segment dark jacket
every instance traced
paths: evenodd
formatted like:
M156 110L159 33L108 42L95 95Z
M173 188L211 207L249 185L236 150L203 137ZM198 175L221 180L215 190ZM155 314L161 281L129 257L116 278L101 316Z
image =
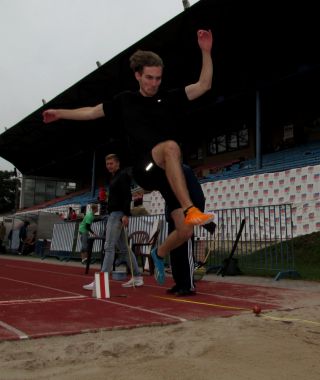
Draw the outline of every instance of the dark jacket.
M131 190L131 178L127 172L119 169L112 178L109 185L108 208L109 213L116 211L122 211L125 215L130 216L131 214L130 209L132 197Z

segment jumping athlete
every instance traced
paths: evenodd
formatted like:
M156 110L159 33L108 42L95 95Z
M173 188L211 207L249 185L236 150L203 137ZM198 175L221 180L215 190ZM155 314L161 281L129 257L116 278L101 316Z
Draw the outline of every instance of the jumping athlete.
M190 197L182 167L182 157L180 147L172 138L178 127L178 120L180 115L185 109L188 102L198 98L211 89L213 70L211 54L213 39L211 31L199 30L197 34L198 42L202 55L202 65L198 81L181 88L165 91L160 91L164 64L161 58L153 52L138 50L130 58L130 66L139 85L139 92L125 91L115 96L112 101L101 103L92 107L84 107L70 110L64 109L50 109L43 112L43 119L46 124L60 119L81 120L91 120L103 117L109 118L111 132L116 129L122 131L127 140L131 151L134 178L141 187L147 190L158 190L162 195L170 209L175 228L161 245L151 253L155 264L155 277L159 284L163 284L165 280L165 275L163 259L168 253L188 240L193 234L193 226L209 223L214 219L214 214L205 214L194 206Z

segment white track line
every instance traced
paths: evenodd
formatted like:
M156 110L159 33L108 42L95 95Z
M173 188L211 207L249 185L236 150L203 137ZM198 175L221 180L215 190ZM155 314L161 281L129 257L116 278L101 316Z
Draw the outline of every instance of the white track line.
M71 277L79 277L83 278L83 275L78 274L66 273L59 272L46 270L31 268L23 268L19 266L15 265L7 265L7 264L4 266L11 268L21 269L25 270L34 271L45 273L57 274L61 276L61 275ZM240 301L248 300L249 299L245 298L231 296L215 294L197 291L197 294L201 295L212 296L233 300ZM259 299L253 299L249 301L253 303L258 303L271 305L277 307L278 305L271 302L266 302ZM154 288L161 288L160 286L154 285L149 285L145 284L144 286ZM120 282L115 280L110 279L109 281L116 282ZM265 286L257 285L260 287L264 287ZM264 288L269 289L269 286ZM44 263L44 264L49 265L51 264ZM217 284L221 282L216 282ZM214 281L211 282L215 283ZM210 282L212 281L207 281Z
M113 301L111 301L107 299L96 299L103 302L109 303L120 306L124 306L124 307L149 313L161 316L164 316L173 319L175 319L181 322L185 322L188 321L187 319L179 317L169 314L159 312L147 309L141 308L143 307L128 305L124 304Z
M110 303L142 311L149 313L163 316L179 320L179 321L184 322L188 319L181 318L168 314L153 311L139 307L135 306L127 305L113 301L97 299L93 298L93 299ZM79 277L83 278L83 275L65 273L61 272L44 270L40 269L30 268L25 268L20 266L14 265L4 265L7 267L39 272L46 273L57 274L61 276L75 277ZM74 296L83 297L82 299L87 299L87 297L82 295L78 293L65 291L57 288L54 288L27 282L23 282L18 280L13 280L9 278L1 277L1 278L22 283L29 284L40 287L58 291L74 295ZM238 297L226 296L216 294L201 292L197 292L197 294L205 295L210 296L215 296L221 298L236 300L240 301L249 300L242 298ZM252 300L253 303L258 302L262 304L265 303L274 305L268 302L264 302L259 300ZM143 286L154 288L163 288L156 285L145 285ZM112 281L115 282L120 282L118 281ZM47 302L49 302L49 297ZM273 306L278 306L277 304Z
M46 298L32 299L22 300L20 299L14 300L0 301L0 306L10 305L12 304L16 305L21 304L43 303L50 302L62 301L77 300L81 300L85 298L89 298L85 296L80 295L82 296L59 297Z
M128 305L116 302L110 301L93 298L91 299L107 302L113 304L122 306L127 308L134 309L157 315L168 317L183 322L187 321L186 319L182 318L172 315L158 312L147 309L146 309L140 307ZM78 293L70 292L55 288L41 285L30 282L23 281L11 279L9 278L0 276L0 279L8 280L11 281L24 284L31 285L42 288L59 291L63 293L71 294L78 297L83 300L84 299L88 299L88 297ZM35 301L33 300L16 300L17 304L24 303L31 303ZM46 301L37 301L40 302L48 302L51 300L56 300L56 298L47 298ZM8 304L8 301L2 301L0 304ZM13 302L10 304L14 304L14 300Z
M63 275L74 277L82 277L84 276L80 274L68 273L61 272L55 271L46 270L33 268L27 268L20 266L15 265L11 265L5 264L5 267L16 269L22 269L25 271L32 271L46 273L54 274ZM43 263L47 265L52 265L50 264L49 264ZM84 267L83 270L85 269ZM41 264L40 262L39 264ZM75 268L77 268L76 266ZM80 266L79 268L81 268Z
M82 295L81 294L73 292L67 291L52 287L42 285L35 283L24 281L17 280L5 277L0 276L0 279L2 279L14 282L23 284L32 285L36 287L40 287L41 288L53 290L63 293L70 294L76 296Z
M2 321L0 321L0 326L4 328L6 330L18 336L20 340L21 339L28 339L29 337L29 336L20 330L17 329L12 326L11 326L6 323Z

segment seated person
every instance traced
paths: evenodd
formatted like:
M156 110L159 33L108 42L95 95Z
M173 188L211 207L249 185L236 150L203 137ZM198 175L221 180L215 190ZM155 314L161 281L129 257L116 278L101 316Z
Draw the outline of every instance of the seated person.
M23 254L23 251L24 245L27 239L28 231L28 227L30 224L30 222L26 220L27 221L24 221L19 230L19 243L18 254L21 255Z
M37 239L37 232L35 229L32 233L31 237L27 238L24 243L23 252L24 255L27 255L32 253L35 252L35 246Z

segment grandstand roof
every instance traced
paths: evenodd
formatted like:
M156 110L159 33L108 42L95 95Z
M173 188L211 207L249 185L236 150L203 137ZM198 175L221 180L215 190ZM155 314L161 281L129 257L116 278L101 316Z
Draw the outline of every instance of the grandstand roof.
M87 175L90 179L93 153L95 150L98 173L105 170L103 158L107 152L118 151L126 165L126 153L119 143L112 140L103 119L87 122L60 121L46 126L42 121L42 113L45 108L69 108L93 105L111 97L120 90L137 88L128 64L128 58L137 49L153 50L161 55L165 63L165 73L163 86L170 86L184 85L197 80L201 59L196 40L196 29L203 28L213 30L215 40L213 52L214 62L214 83L212 92L194 105L191 111L190 123L202 118L203 112L240 94L255 93L256 89L286 80L316 73L317 83L319 83L319 66L309 64L317 61L318 38L317 13L312 2L299 2L257 1L201 0L177 16L82 79L49 102L0 135L0 155L14 165L25 175L48 176L73 179L78 179ZM208 124L203 123L203 131L201 131L201 123L197 123L197 134L204 132ZM295 85L300 83L295 78Z

